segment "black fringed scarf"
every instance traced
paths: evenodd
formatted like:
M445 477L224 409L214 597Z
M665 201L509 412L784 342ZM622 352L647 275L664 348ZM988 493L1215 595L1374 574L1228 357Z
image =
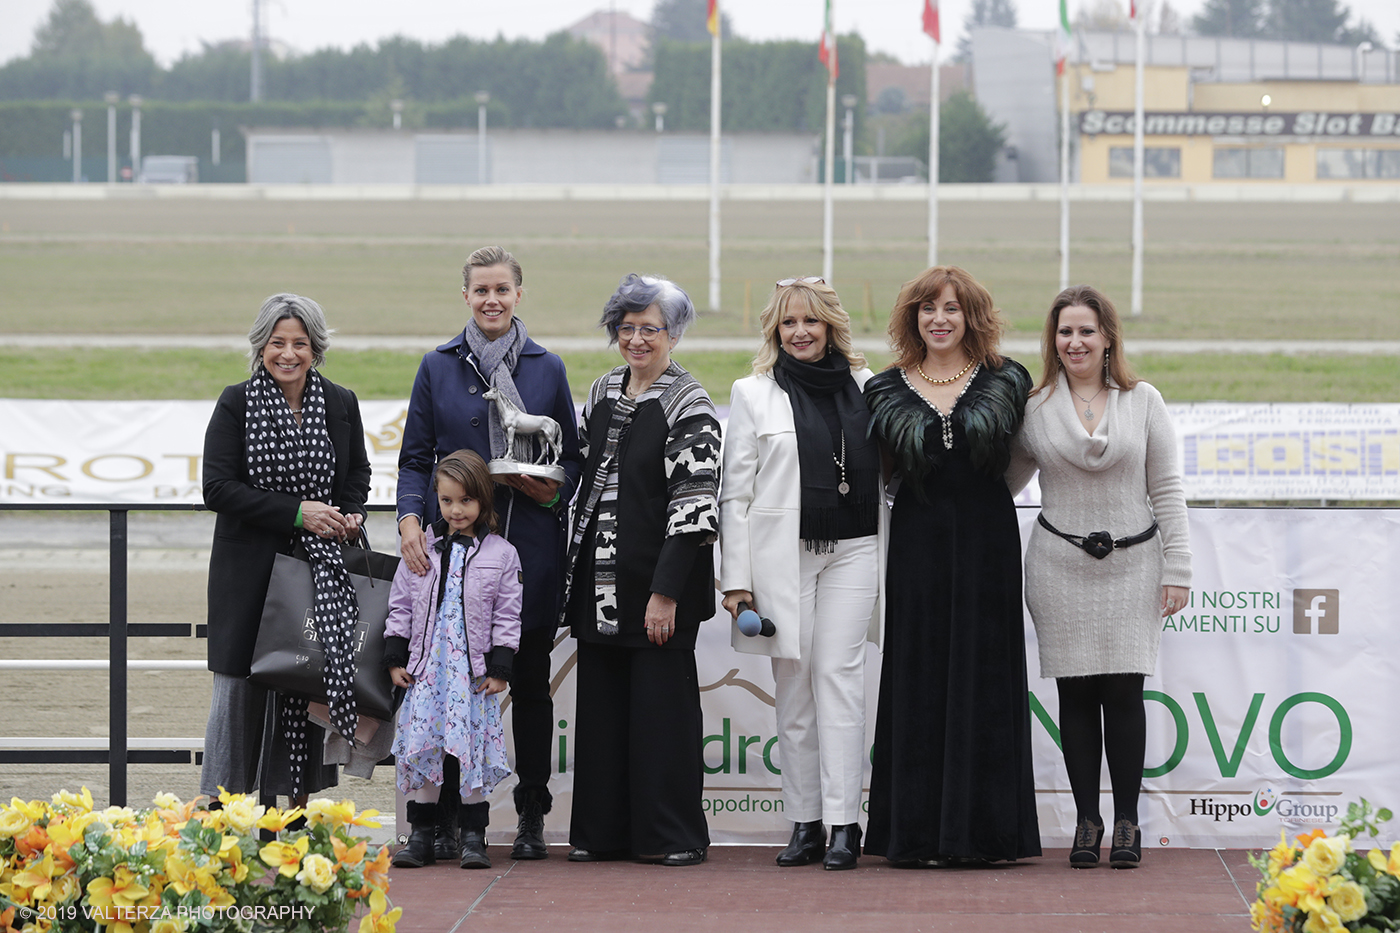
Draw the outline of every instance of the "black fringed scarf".
M849 360L836 352L815 363L797 361L781 349L772 375L786 393L792 408L798 448L801 488L800 535L810 551L827 553L835 543L838 512L843 508L854 508L861 527L876 526L881 467L877 445L869 436L869 413L860 389L851 375ZM841 472L837 465L842 438L833 436L826 421L813 399L819 397L832 397L845 438L845 475L851 491L844 498L837 490Z

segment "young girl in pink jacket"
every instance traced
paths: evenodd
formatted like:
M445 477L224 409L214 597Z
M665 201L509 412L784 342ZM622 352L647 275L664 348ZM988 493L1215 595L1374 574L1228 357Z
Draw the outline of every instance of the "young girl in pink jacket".
M409 841L391 860L396 867L419 867L434 863L435 814L442 788L444 756L452 755L460 761L460 868L490 868L484 837L490 808L485 798L511 773L504 741L499 694L506 689L519 641L523 582L520 559L514 547L497 533L492 479L483 459L472 450L459 450L441 460L432 480L442 518L426 531L430 570L420 577L401 562L392 585L386 639L385 663L395 684L408 690L399 712L394 750L398 788L408 797Z

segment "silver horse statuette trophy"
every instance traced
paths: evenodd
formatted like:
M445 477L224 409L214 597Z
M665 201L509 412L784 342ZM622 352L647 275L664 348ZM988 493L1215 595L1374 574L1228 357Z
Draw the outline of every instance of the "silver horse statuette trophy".
M493 476L520 474L564 483L565 471L559 464L562 454L562 432L558 423L550 417L523 412L494 388L490 388L483 394L483 398L494 403L506 436L506 449L510 455L490 460L487 467Z

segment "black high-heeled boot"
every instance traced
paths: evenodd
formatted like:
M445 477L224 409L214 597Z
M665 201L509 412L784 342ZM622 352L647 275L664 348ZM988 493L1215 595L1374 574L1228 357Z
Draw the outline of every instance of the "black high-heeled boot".
M861 831L859 824L853 823L844 825L833 826L831 840L823 861L823 867L827 870L846 870L855 868L860 851Z
M476 804L468 805L463 804L459 810L459 866L463 869L491 868L491 862L486 850L485 831L489 821L489 803L484 802Z
M409 801L406 805L407 816L412 829L407 844L392 856L391 863L394 867L407 868L416 868L435 864L434 835L436 804Z
M818 820L795 823L789 843L776 857L776 863L782 867L792 867L806 865L821 859L826 850L825 832L822 821Z

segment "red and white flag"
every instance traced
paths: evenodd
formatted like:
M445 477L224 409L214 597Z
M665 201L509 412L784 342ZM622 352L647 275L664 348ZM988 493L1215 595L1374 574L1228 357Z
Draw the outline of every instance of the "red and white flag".
M829 71L829 82L834 83L839 75L838 55L833 20L832 6L833 0L825 0L824 26L819 51L819 60Z
M935 43L941 44L939 9L938 0L925 0L922 22L923 31L932 38Z

